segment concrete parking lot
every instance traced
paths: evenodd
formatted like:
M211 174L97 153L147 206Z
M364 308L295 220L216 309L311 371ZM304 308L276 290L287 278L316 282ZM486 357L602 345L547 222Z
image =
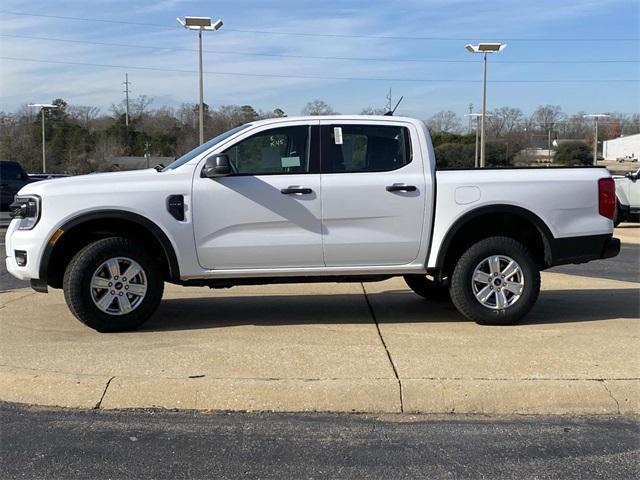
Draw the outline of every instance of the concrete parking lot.
M543 273L543 292L533 312L519 325L507 327L483 327L462 318L450 304L429 302L409 291L400 278L379 283L347 284L278 285L217 290L168 286L159 312L140 331L120 334L99 334L79 324L68 311L60 290L42 296L24 288L6 288L0 295L0 400L33 404L106 409L152 407L190 409L367 412L515 414L640 414L640 317L638 270L640 227L628 223L615 232L625 245L624 257L586 265L562 267Z

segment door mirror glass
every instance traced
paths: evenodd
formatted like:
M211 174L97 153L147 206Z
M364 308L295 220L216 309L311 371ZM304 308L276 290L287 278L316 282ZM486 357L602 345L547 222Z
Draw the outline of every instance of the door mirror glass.
M213 178L230 175L232 171L229 159L226 154L216 154L207 158L205 165L200 175L205 178Z

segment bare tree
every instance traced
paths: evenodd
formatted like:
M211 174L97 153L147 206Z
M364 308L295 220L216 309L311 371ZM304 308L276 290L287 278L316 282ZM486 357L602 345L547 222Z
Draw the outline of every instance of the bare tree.
M488 127L487 132L488 136L493 137L498 137L512 134L522 128L522 121L524 118L524 114L519 108L505 107L500 107L488 113L487 120Z
M325 102L321 100L317 99L306 104L302 111L302 115L329 115L336 114L331 107Z
M562 110L561 106L557 105L544 105L537 108L533 114L532 118L534 125L538 126L541 130L546 131L553 129L555 125L566 117Z
M427 125L432 132L442 132L457 133L461 131L462 124L460 119L455 112L449 110L447 111L441 111L436 113L427 120Z
M67 109L70 118L88 130L92 130L93 121L97 118L100 113L100 109L98 107L79 105L70 105Z
M141 95L129 101L129 116L133 118L142 118L147 112L148 108L154 100L146 95ZM111 110L115 117L119 117L125 114L126 108L126 103L123 99L120 103L111 105Z
M360 114L363 115L383 115L388 111L384 108L380 108L372 107L371 106L363 109Z

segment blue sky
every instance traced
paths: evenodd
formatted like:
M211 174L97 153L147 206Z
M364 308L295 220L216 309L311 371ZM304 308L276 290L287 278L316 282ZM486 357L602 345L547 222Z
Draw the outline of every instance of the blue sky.
M291 115L298 114L306 102L319 97L341 113L357 113L366 106L383 107L390 86L396 98L405 95L399 113L425 118L442 109L464 114L470 102L480 109L482 69L479 56L468 53L463 47L467 42L504 41L509 47L489 59L488 107L515 106L529 113L541 104L560 104L567 113L579 111L632 113L640 111L640 0L631 0L384 0L243 0L225 1L135 0L49 1L2 0L0 8L0 101L0 110L13 111L25 103L49 101L60 96L72 104L95 105L107 113L110 105L121 101L124 73L128 71L133 95L146 94L154 99L153 107L197 101L197 34L181 29L174 18L185 15L221 17L226 25L219 31L205 33L204 45L205 88L205 101L210 104L250 104L259 109L281 108ZM36 16L49 15L153 24L137 25ZM367 58L371 60L318 59L309 57ZM305 35L268 34L255 31L300 33ZM89 44L84 42L119 44L123 46ZM575 63L596 60L600 63Z

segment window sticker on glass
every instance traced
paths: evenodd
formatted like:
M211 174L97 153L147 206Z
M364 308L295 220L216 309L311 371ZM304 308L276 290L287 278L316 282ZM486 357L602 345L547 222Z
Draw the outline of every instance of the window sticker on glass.
M334 127L334 136L335 144L338 145L342 145L343 143L342 128L340 127Z
M281 160L281 164L282 168L296 167L300 167L301 165L301 161L299 156L296 156L292 157L282 157Z

